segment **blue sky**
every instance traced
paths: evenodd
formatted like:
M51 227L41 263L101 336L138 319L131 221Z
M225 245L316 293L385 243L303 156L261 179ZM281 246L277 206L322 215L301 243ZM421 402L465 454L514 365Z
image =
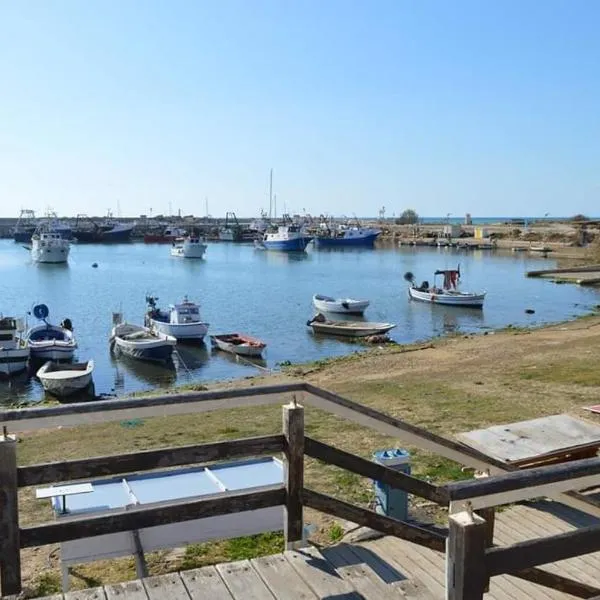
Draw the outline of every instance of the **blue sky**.
M412 206L423 216L471 213L475 216L596 214L600 187L600 35L600 3L593 0L455 0L377 0L373 2L350 0L173 0L0 0L0 215L16 216L22 207L42 211L50 205L61 214L120 212L125 215L178 212L204 214L206 197L211 215L223 216L228 209L249 217L268 207L269 168L273 168L278 211L373 215L384 205L388 216Z

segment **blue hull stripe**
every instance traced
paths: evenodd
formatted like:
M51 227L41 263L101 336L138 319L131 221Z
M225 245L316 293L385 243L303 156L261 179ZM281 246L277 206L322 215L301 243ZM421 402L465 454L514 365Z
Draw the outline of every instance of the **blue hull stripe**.
M290 240L276 241L263 241L264 247L270 250L291 251L300 251L305 250L307 246L313 238L310 237L303 237Z
M379 234L372 234L359 238L335 238L319 237L315 238L315 245L318 247L328 248L337 247L372 247L374 244Z

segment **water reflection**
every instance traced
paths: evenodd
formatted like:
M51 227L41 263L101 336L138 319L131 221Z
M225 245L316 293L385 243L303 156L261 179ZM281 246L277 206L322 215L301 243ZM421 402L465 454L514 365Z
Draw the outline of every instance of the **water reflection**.
M267 362L264 358L249 357L236 355L228 352L221 351L214 347L211 352L215 359L222 359L232 364L257 367L263 370L267 369Z
M111 392L118 393L124 391L125 387L125 374L142 381L151 386L165 387L174 383L177 377L177 371L173 362L161 363L146 362L134 359L120 353L116 355L110 352L110 361L114 369L114 386Z

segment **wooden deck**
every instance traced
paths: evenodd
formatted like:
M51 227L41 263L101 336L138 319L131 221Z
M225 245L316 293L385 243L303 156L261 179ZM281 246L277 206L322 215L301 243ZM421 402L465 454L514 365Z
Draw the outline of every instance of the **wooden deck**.
M375 600L394 598L413 600L437 600L445 597L445 558L443 554L393 537L386 536L378 539L352 544L343 543L323 549L309 548L277 555L208 567L93 589L52 596L51 600L225 600L294 600L298 599ZM495 532L495 543L502 545L560 533L597 523L594 518L553 502L548 501L514 506L497 514ZM491 600L566 600L574 597L509 576L493 577L487 598ZM600 553L586 555L545 566L548 570L590 584L597 584L597 575L600 571Z

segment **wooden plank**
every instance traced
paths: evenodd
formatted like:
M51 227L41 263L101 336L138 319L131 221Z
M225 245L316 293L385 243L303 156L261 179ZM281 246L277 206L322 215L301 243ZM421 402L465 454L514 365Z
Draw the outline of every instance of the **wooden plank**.
M107 600L148 600L148 595L141 580L130 581L111 585L106 585L104 589L106 594Z
M255 570L267 586L275 598L292 598L295 600L315 600L317 597L305 583L282 554L269 556L252 559L251 563Z
M449 533L447 549L447 560L448 564L446 586L448 600L482 600L488 580L488 575L486 569L486 556L485 551L487 532L486 523L482 518L473 513L462 512L449 516Z
M232 597L214 565L201 568L187 571L182 571L180 575L187 590L192 600L201 600L205 599L218 600L232 600Z
M443 551L445 547L445 536L423 528L394 519L311 490L305 488L303 494L305 506L368 527L383 533L396 536L433 549Z
M406 474L346 452L306 436L305 443L305 453L309 456L337 466L373 480L382 482L394 487L437 503L447 505L449 498L445 488L436 486Z
M266 486L254 492L227 492L212 496L150 508L133 508L117 511L108 515L81 517L63 521L46 523L42 525L21 529L21 544L22 548L66 541L124 531L138 530L159 525L182 522L201 518L241 512L282 505L285 500L285 490L282 485Z
M520 570L562 560L583 554L600 551L600 525L568 532L543 539L528 540L500 548L491 548L486 551L486 557L485 561L491 576L506 573L514 573Z
M17 463L16 450L17 442L15 436L0 435L0 592L4 595L20 594L22 588L21 579L19 512L17 480Z
M367 564L380 579L385 583L389 585L396 584L407 580L406 575L398 570L385 560L381 558L378 554L360 544L342 544L356 557L356 561Z
M106 596L103 587L98 587L96 588L81 590L77 590L69 592L64 595L64 600L106 600Z
M322 549L321 554L335 569L342 578L350 583L355 590L360 593L364 600L381 600L382 598L399 597L401 591L385 584L366 563L357 563L353 554L346 551L342 545Z
M149 600L190 600L190 596L178 572L169 574L146 578L142 580L147 593Z
M175 466L217 461L248 456L257 456L282 451L284 446L284 439L282 435L270 435L198 445L192 445L176 448L166 448L118 455L97 457L76 460L55 462L22 467L18 467L18 477L19 487L30 486L66 481L70 480L144 471Z
M294 402L283 407L282 421L283 435L285 439L284 478L286 493L286 499L284 515L284 533L286 548L290 549L293 543L301 541L303 536L303 512L302 491L304 487L304 408L298 404Z
M235 600L273 600L274 597L252 566L249 560L243 560L235 562L222 564L216 566L218 572Z
M332 565L322 557L316 549L308 547L298 551L285 551L285 557L303 580L319 598L338 598L345 600L361 600L360 596L347 581L343 580L335 571Z

